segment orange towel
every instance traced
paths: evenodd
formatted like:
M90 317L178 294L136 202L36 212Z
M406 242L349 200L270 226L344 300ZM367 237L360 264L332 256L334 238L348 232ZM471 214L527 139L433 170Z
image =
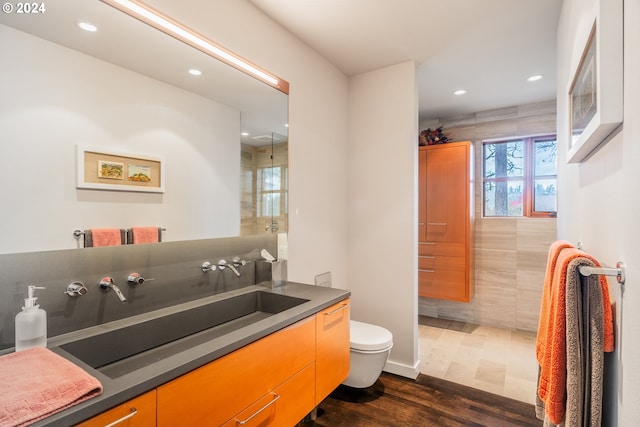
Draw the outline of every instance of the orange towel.
M156 243L160 241L160 231L158 227L134 227L131 229L132 237L132 244L151 243Z
M538 388L538 395L544 404L546 414L552 423L559 424L563 421L565 412L566 384L566 293L567 267L572 260L581 257L591 260L596 266L600 266L599 262L590 255L571 246L567 246L567 242L554 242L550 250L548 269L546 276L551 276L550 282L545 280L541 310L541 314L536 345L536 355L540 368ZM604 326L604 351L611 352L614 346L613 324L612 311L606 278L601 276L600 281L602 290ZM556 263L552 262L555 257Z
M572 244L567 241L561 240L557 240L551 244L549 251L543 286L542 301L539 320L536 347L536 355L539 365L544 351L544 345L548 342L547 333L550 327L548 323L550 320L552 281L558 257L561 251L566 248L575 248Z
M92 235L92 247L107 246L113 246L122 244L122 233L121 229L115 228L109 228L97 229L95 228L90 230Z
M0 357L0 426L22 426L30 424L102 393L103 388L100 382L79 367L44 347L35 347Z

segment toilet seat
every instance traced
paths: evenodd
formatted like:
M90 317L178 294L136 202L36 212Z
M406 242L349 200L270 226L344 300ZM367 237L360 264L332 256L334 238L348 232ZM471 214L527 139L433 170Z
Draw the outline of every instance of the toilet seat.
M350 322L350 346L352 350L367 351L377 351L390 349L393 344L391 332L382 327L352 320Z

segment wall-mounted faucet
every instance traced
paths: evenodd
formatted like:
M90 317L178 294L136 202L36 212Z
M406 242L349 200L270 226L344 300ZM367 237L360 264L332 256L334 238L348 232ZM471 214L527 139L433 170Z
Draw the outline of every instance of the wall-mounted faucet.
M218 262L218 263L217 267L221 269L219 270L225 270L223 269L228 268L238 277L240 277L240 273L237 269L234 263L228 263L223 259Z
M127 300L123 293L120 290L114 283L112 278L107 276L102 278L99 283L100 288L105 291L108 291L109 289L113 289L116 294L121 302L123 303Z

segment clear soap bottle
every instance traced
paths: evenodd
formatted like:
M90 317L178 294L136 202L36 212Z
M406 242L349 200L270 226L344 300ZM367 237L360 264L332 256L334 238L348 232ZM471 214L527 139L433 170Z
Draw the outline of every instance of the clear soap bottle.
M15 350L20 351L28 348L40 346L46 347L47 341L47 319L45 310L41 309L36 302L37 298L33 296L35 289L45 289L44 287L28 286L28 298L24 299L25 303L21 311L15 316Z

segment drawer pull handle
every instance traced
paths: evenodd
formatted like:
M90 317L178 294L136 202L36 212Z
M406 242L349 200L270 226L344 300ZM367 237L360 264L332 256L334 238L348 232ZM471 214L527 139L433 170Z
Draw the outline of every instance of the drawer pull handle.
M105 426L106 427L112 427L125 421L131 418L136 415L137 415L138 411L135 407L131 407L130 409L130 413L115 421Z
M418 258L429 259L435 259L435 256L427 256L421 255L417 257L420 257Z
M435 270L425 269L420 269L417 271L421 272L430 273L435 273Z
M236 420L237 425L244 425L246 424L266 409L275 403L280 397L281 396L273 392L273 399L253 414L244 420Z
M430 226L447 226L447 223L445 222L428 222L427 225Z
M419 242L420 245L435 245L435 242Z
M348 306L349 305L345 303L333 310L329 312L326 312L325 315L328 316L335 314L337 312L342 310Z

